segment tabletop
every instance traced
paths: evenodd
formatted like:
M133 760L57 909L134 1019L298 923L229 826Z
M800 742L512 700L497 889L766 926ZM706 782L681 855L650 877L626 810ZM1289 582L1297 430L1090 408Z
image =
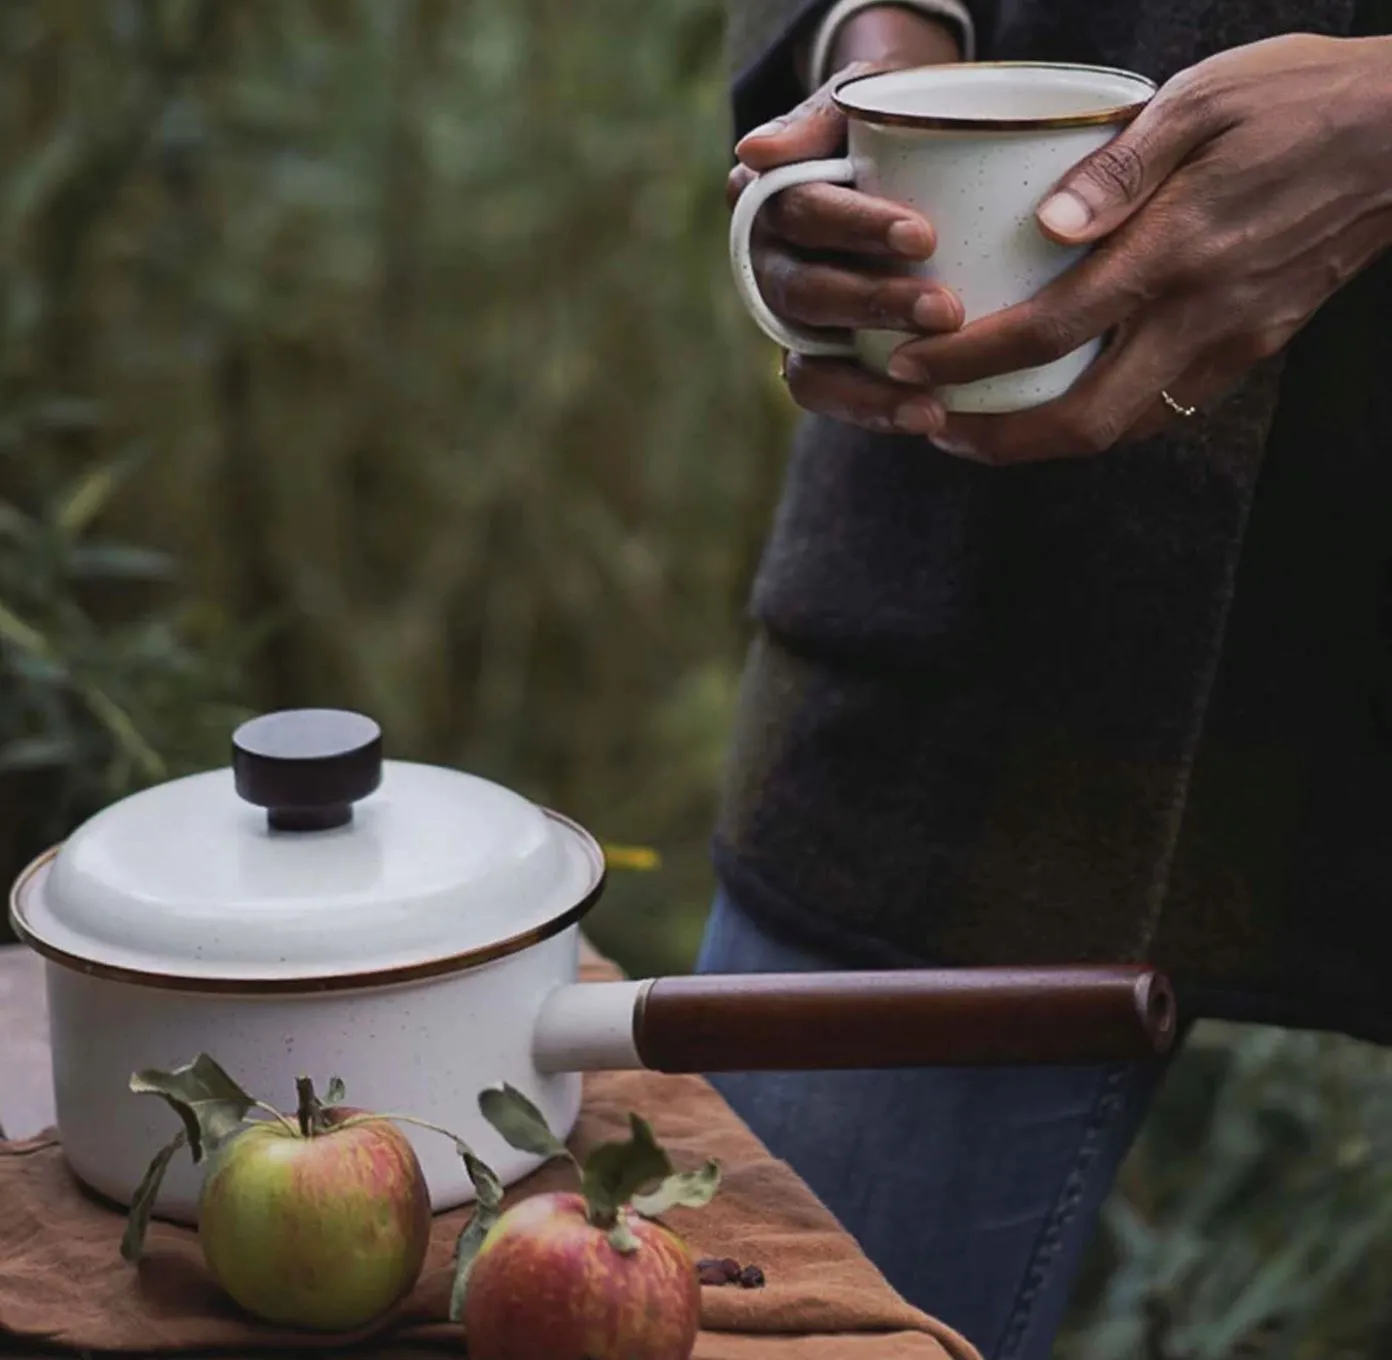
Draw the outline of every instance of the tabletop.
M706 1084L695 1078L646 1073L597 1074L587 1090L586 1118L596 1125L584 1138L609 1137L623 1126L622 1113L661 1101L672 1124L668 1142L677 1157L718 1156L727 1173L723 1203L735 1217L722 1219L714 1207L690 1226L692 1244L718 1256L734 1240L774 1274L767 1299L719 1298L697 1344L695 1360L981 1360L973 1347L942 1324L910 1308L892 1290L791 1168L771 1157ZM54 1124L43 964L27 949L0 946L0 1127L8 1140L28 1139ZM91 1236L81 1232L44 1239L56 1269L83 1281L83 1300L101 1296L104 1278L83 1253ZM16 1194L0 1198L16 1223L37 1224L34 1196L23 1191L40 1183L44 1144L34 1143L16 1155L36 1158L23 1183L9 1182ZM375 1360L421 1360L423 1341L408 1334L377 1343L366 1352ZM0 1360L50 1360L72 1352L39 1352L32 1342L0 1332ZM9 1304L32 1314L34 1299L24 1288L26 1257L9 1261ZM304 1353L262 1348L259 1360L303 1360ZM590 977L613 965L584 949Z
M54 1116L49 1067L46 1002L41 961L30 951L17 946L0 946L0 1131L11 1140L31 1136L51 1124Z

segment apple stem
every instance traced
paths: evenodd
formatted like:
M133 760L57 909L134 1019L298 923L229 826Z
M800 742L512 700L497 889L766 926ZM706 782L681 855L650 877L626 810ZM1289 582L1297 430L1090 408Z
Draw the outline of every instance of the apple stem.
M297 1132L296 1126L281 1112L274 1107L263 1101L256 1100L252 1102L254 1107L259 1109L270 1115L273 1119L282 1125L289 1133L293 1134Z
M622 1255L631 1255L639 1250L640 1244L622 1214L616 1214L612 1225L608 1229L608 1239L612 1247Z
M296 1079L296 1087L298 1099L298 1120L301 1136L307 1139L312 1138L317 1131L315 1127L318 1103L311 1078L302 1076Z

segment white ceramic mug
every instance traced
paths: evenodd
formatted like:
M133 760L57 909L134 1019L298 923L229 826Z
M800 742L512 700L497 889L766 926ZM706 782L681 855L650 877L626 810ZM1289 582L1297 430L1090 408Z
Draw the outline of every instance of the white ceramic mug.
M848 120L848 156L786 165L759 176L743 192L732 215L730 261L738 291L755 321L778 345L798 354L858 358L863 365L882 374L892 352L909 336L885 329L842 332L802 328L776 317L759 293L751 259L751 233L755 217L769 197L795 185L824 182L853 185L862 192L910 206L932 222L938 243L931 260L888 267L939 282L960 296L968 322L1028 299L1078 259L1087 249L1062 247L1045 237L1033 216L1040 202L1072 167L1109 141L1142 110L1157 88L1144 76L1109 68L1043 62L1000 62L915 68L854 78L840 85L833 97ZM936 391L949 411L1002 414L1038 406L1063 394L1094 360L1102 342L1096 340L1045 366Z

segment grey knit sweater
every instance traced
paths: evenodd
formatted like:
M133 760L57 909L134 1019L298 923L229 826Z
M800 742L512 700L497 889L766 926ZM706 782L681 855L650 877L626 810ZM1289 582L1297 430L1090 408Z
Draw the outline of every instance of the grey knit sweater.
M1283 356L1259 370L1219 409L1160 439L1091 459L996 470L949 458L920 439L873 435L823 419L803 423L751 602L758 632L749 657L715 847L717 872L742 907L780 935L833 948L848 963L1057 961L1148 958L1174 970L1192 1012L1327 1026L1392 1041L1392 993L1380 974L1392 948L1392 778L1392 256L1386 256L1328 304ZM984 56L1058 58L1125 66L1161 81L1212 52L1282 32L1390 32L1385 0L986 0L973 5ZM796 102L793 45L826 0L731 0L730 29L737 134Z

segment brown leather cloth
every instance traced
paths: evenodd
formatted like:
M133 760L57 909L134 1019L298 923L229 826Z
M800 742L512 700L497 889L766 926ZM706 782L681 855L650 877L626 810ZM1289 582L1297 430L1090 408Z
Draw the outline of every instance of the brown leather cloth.
M679 1167L695 1166L708 1155L719 1159L726 1178L714 1202L702 1211L676 1211L667 1218L697 1256L728 1256L761 1266L768 1282L762 1290L704 1288L703 1330L694 1353L698 1360L981 1360L973 1346L900 1299L789 1167L770 1156L703 1079L639 1072L588 1076L583 1111L571 1145L579 1152L602 1140L625 1136L628 1111L644 1113ZM52 1132L28 1140L0 1145L0 1353L55 1346L86 1351L190 1352L217 1349L293 1350L342 1346L349 1338L287 1333L250 1320L222 1295L206 1272L193 1231L153 1224L139 1270L126 1266L117 1253L124 1216L84 1193L68 1170ZM469 1210L440 1216L422 1280L389 1331L372 1338L375 1352L435 1345L461 1350L462 1329L445 1322L453 1244ZM509 1198L574 1185L573 1170L551 1165L516 1187ZM590 954L583 975L594 980L615 975L610 966Z

